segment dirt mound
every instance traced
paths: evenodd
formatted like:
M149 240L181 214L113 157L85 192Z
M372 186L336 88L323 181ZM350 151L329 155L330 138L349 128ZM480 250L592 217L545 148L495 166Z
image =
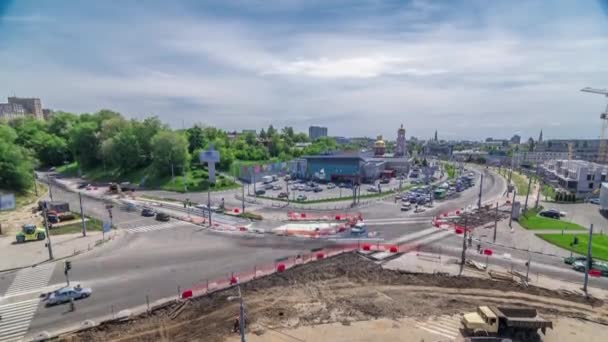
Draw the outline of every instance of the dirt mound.
M261 335L269 329L292 328L302 325L341 322L347 326L350 322L381 318L393 318L452 314L457 314L474 309L477 305L488 304L531 305L548 315L563 315L578 317L598 317L597 308L604 304L599 300L587 301L579 296L538 288L521 286L511 283L486 280L475 278L406 273L385 269L355 253L348 253L321 261L295 267L285 272L257 279L241 286L246 308L248 330ZM180 304L174 304L126 322L112 322L63 338L64 341L221 341L230 334L235 319L238 315L238 300L233 300L237 290L231 288L191 300L186 307L178 311Z

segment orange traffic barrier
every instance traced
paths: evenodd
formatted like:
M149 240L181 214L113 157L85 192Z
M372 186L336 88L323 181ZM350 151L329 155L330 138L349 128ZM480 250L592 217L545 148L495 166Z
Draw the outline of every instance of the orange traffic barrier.
M183 290L181 297L183 299L191 298L193 295L193 291L189 289L184 291Z

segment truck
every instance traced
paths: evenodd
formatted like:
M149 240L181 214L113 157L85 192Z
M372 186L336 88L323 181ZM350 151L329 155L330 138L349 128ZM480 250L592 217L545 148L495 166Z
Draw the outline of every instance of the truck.
M267 184L271 183L275 180L273 176L263 176L262 179L263 184Z
M541 340L538 330L545 334L547 328L553 328L552 322L540 317L534 308L509 307L495 306L479 306L476 312L467 313L462 317L461 322L463 326L463 331L466 336L491 336L508 337L521 342L536 342Z

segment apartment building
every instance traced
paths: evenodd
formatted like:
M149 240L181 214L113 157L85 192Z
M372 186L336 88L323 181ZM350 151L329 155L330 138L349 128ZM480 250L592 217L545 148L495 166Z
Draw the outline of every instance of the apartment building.
M608 166L582 160L572 160L560 159L556 160L547 161L540 166L539 170L539 174L543 177L545 181L568 192L575 194L577 198L584 198L597 195L601 187L602 182L605 182L608 172Z

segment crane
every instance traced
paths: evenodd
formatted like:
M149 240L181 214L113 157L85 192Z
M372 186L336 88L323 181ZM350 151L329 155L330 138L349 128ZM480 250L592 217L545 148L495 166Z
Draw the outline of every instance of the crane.
M606 158L608 154L607 147L606 136L606 132L608 128L608 103L604 112L600 114L600 118L602 122L599 146L598 155L598 162L602 164L606 163ZM608 89L600 89L589 87L585 87L580 91L591 93L603 95L608 99Z

